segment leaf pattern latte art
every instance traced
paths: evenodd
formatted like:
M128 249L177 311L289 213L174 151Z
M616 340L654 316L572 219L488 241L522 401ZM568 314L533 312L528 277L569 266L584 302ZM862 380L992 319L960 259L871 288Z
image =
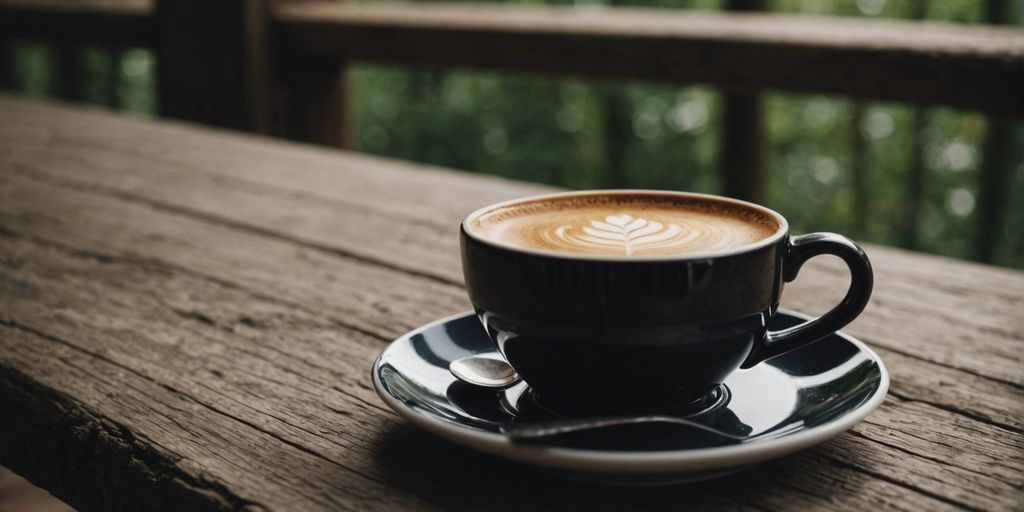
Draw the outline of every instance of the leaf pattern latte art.
M603 220L590 220L590 224L575 229L571 226L563 225L556 228L554 236L564 244L581 249L618 248L622 250L625 256L633 256L637 250L656 248L666 248L685 245L701 236L698 231L685 229L676 224L671 223L667 224L625 214L607 216Z

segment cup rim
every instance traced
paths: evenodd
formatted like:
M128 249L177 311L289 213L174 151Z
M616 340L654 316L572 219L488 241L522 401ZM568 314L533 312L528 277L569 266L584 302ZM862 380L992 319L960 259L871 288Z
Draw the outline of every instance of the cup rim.
M590 189L586 190L549 193L521 197L487 205L468 214L460 224L461 231L466 236L480 243L505 250L531 255L571 260L610 262L678 261L703 260L747 253L772 245L787 235L789 230L788 221L779 213L769 208L755 203L717 195L691 192L650 189ZM472 232L468 227L469 222L493 210L529 201L593 195L629 195L631 194L659 195L727 203L757 211L775 219L778 223L778 228L772 235L751 244L725 250L689 252L676 255L636 256L626 256L591 254L573 254L549 250L517 246L485 238Z

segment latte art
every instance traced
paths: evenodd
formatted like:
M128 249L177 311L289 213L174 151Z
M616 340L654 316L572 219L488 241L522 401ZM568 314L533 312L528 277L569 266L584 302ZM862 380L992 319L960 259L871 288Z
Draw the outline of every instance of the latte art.
M750 207L727 202L638 193L620 194L586 196L570 196L512 204L483 213L469 222L467 227L472 233L509 246L576 254L588 254L627 257L660 256L727 250L756 243L775 234L780 224L769 215Z
M616 248L622 250L623 255L630 256L638 250L654 248L670 248L674 246L684 246L701 235L696 230L685 230L676 224L666 224L641 218L635 218L627 214L606 216L604 221L591 220L589 225L579 228L568 225L557 226L552 237L549 241L553 246L561 244L583 250L591 249Z

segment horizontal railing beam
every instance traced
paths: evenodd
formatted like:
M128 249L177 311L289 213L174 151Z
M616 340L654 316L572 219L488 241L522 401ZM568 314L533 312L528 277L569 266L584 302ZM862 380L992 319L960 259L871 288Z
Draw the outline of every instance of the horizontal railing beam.
M51 42L72 44L154 47L156 43L156 24L153 15L153 1L142 0L0 0L0 33L6 38L42 39Z
M418 3L414 4L369 4L315 1L278 3L273 12L276 41L286 55L397 63L426 66L534 72L683 83L700 82L742 92L768 88L946 105L1024 118L1024 33L1015 29L916 22L752 13L718 13L672 10L608 8L569 8L517 5ZM152 0L0 0L0 32L7 38L37 38L55 42L150 47L156 46L156 24Z
M325 2L279 3L274 12L279 45L290 54L418 65L535 72L688 83L703 82L739 92L766 88L841 94L870 98L942 104L1024 118L1024 34L1016 30L983 26L962 26L933 23L752 13L717 13L671 10L607 8L568 8L516 5L419 3L415 4L376 4Z

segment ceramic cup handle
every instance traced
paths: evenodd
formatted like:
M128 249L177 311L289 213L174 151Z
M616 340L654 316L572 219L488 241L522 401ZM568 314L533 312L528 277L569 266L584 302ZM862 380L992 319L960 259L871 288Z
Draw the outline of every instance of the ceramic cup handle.
M843 300L834 308L820 317L792 327L777 331L769 331L764 342L756 347L740 368L749 368L765 360L809 344L834 333L855 319L864 309L872 292L873 274L870 262L863 250L855 243L846 237L832 233L813 233L790 238L787 247L787 252L783 259L783 276L786 282L793 281L804 263L812 257L827 254L837 256L845 262L851 274L850 286Z

